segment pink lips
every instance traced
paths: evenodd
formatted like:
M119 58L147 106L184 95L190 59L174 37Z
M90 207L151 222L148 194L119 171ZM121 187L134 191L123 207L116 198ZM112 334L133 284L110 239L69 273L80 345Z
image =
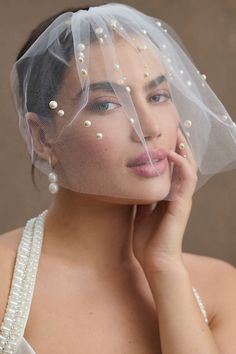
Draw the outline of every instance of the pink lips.
M130 167L132 167L147 164L145 163L149 163L149 160L146 153L147 152L143 153L136 158L130 161L127 166ZM167 153L165 150L161 149L158 149L154 150L149 150L149 153L152 160L162 160L166 158L167 157Z

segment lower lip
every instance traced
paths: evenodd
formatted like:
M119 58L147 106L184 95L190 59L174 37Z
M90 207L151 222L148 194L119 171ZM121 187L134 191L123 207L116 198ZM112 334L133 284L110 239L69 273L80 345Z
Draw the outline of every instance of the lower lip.
M153 163L156 168L153 168L150 164L146 164L138 166L134 166L130 167L129 168L137 174L141 176L150 177L157 177L158 175L156 169L157 169L159 172L161 175L166 170L168 163L167 158L160 160L159 162Z

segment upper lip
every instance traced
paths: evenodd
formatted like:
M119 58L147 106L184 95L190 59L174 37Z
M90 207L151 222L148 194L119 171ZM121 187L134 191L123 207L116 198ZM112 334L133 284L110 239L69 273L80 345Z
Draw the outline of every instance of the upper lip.
M141 154L137 157L128 162L128 167L131 167L147 163L149 160L146 152ZM167 156L167 151L163 149L154 149L152 150L148 150L149 153L152 160L161 160L166 158Z

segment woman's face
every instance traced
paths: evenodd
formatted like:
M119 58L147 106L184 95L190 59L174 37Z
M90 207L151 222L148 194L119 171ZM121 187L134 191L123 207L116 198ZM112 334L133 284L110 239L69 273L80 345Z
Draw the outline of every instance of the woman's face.
M64 116L55 118L57 130L64 129L58 140L53 146L53 154L56 158L57 162L55 169L59 176L59 184L73 191L111 198L115 197L118 203L132 203L153 202L164 199L170 188L172 170L173 166L169 164L163 173L154 177L145 177L136 174L126 165L132 160L145 151L143 145L123 107L122 102L110 88L93 86L89 93L88 102L85 108L78 114L80 86L76 64L74 59L65 76L62 87L57 97L58 107L66 112ZM137 114L148 149L162 148L167 151L175 149L177 138L177 131L179 124L179 116L170 96L167 80L147 88L148 83L159 76L165 75L165 70L151 48L137 50L124 40L117 40L116 45L117 61L125 78L125 84L131 88L130 94ZM109 51L109 45L103 45L106 62L106 67L100 45L94 42L90 47L89 62L86 66L91 84L112 81L116 83L121 79L119 71L114 68L114 62ZM143 44L139 38L135 37L134 41L136 45ZM92 122L88 128L84 124L86 120ZM102 133L103 139L97 139L97 133ZM70 126L63 127L75 118ZM149 76L145 76L145 72L149 72Z

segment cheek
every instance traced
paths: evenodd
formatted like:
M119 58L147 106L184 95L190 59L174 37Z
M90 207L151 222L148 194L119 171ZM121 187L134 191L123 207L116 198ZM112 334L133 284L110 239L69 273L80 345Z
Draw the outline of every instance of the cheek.
M64 133L59 142L54 147L55 153L64 171L78 170L82 171L85 167L87 172L93 172L99 168L102 169L107 168L115 163L115 158L117 158L117 153L119 152L117 144L119 143L119 147L121 148L120 142L116 142L115 137L110 135L109 130L99 129L81 127L82 131L79 131L75 129ZM103 139L97 139L97 133L103 133Z

